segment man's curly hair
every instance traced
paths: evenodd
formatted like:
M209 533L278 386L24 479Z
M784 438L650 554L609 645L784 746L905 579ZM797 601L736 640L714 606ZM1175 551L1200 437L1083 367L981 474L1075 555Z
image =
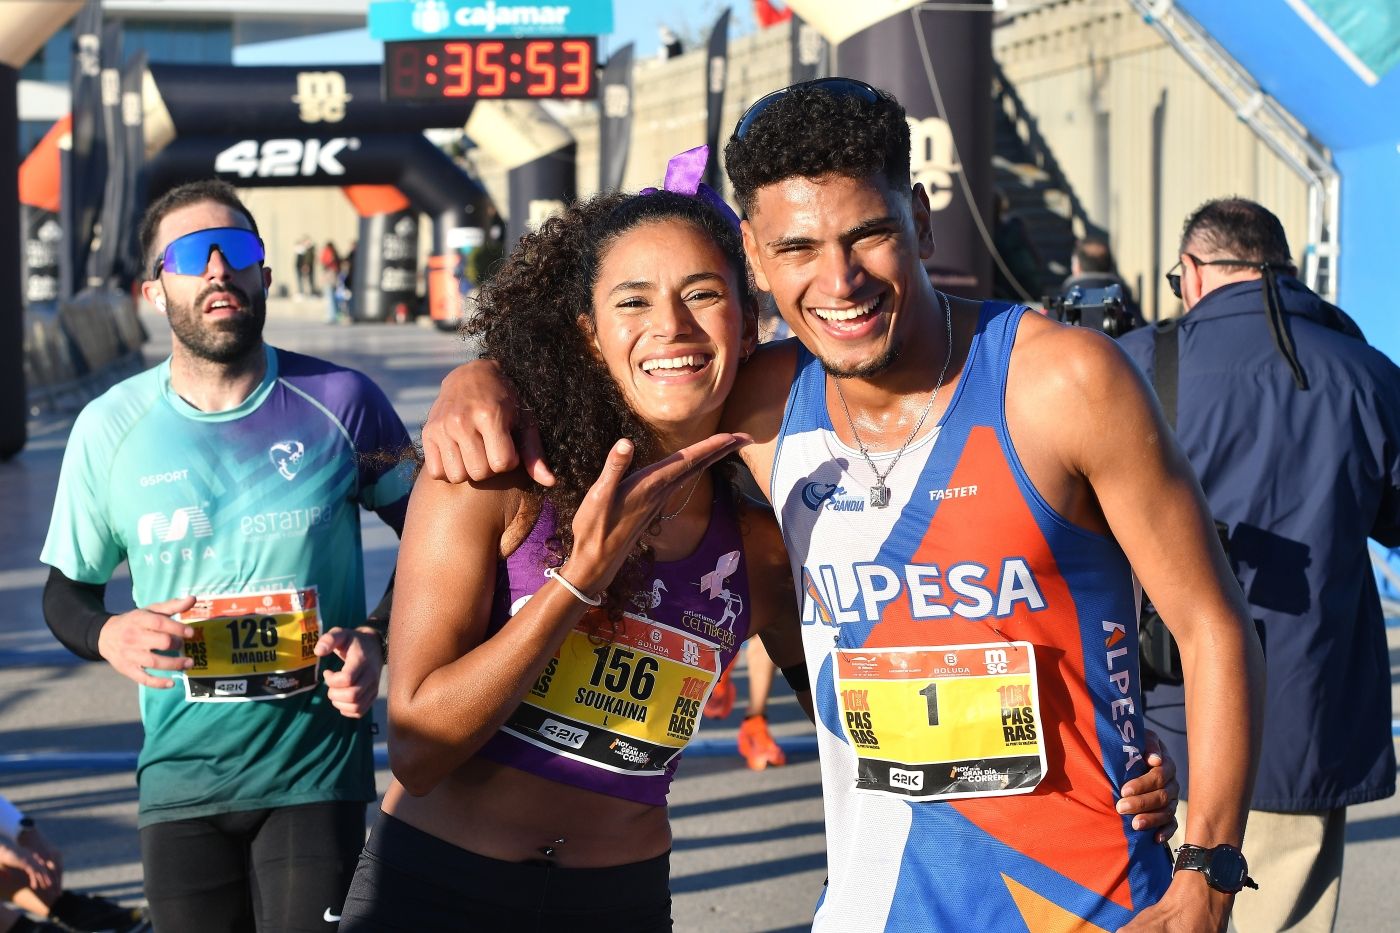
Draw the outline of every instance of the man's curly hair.
M829 87L796 85L768 104L751 122L743 138L732 134L725 148L726 167L736 198L746 214L751 214L757 190L790 177L817 178L831 173L858 179L881 173L896 194L910 189L910 133L904 109L891 94L877 89L877 99L873 104L854 94L834 93Z
M755 307L738 230L702 199L659 190L646 196L607 192L568 207L525 236L478 296L478 310L462 328L465 335L479 340L481 357L496 361L517 390L522 408L533 413L557 484L547 489L535 486L532 492L551 501L557 515L556 534L549 544L557 567L572 550L572 521L585 495L597 478L614 443L625 436L634 443L633 469L658 460L664 453L654 432L627 404L621 390L593 348L593 291L604 256L621 235L645 224L674 220L691 223L714 241L733 268L740 305L750 314ZM606 613L615 623L644 585L650 563L640 551L632 555L605 594Z

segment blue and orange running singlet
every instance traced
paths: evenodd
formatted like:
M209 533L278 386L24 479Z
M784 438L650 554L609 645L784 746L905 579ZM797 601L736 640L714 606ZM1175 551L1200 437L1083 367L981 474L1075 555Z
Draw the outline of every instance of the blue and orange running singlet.
M804 349L784 416L771 490L800 590L804 638L814 689L824 788L830 879L813 930L1115 930L1163 894L1171 877L1167 851L1114 810L1122 784L1146 771L1137 651L1137 592L1130 565L1115 541L1075 526L1051 509L1028 479L1007 432L1004 399L1010 353L1024 308L986 302L956 394L936 429L909 446L887 477L889 507L872 508L868 493L876 478L859 452L838 440L827 409L825 373ZM872 455L883 471L896 454Z

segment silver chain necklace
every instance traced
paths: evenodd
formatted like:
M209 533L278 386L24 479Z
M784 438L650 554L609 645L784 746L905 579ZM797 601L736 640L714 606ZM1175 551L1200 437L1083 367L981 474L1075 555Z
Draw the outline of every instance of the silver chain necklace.
M662 524L675 519L682 513L691 500L704 474L703 469L697 476L684 500L679 508L668 514L659 514L648 527L648 534L652 537L660 537Z
M885 481L921 428L934 404L945 379L953 354L951 311L950 304L946 294L939 292L947 326L947 353L943 367L929 399L912 430L900 446L886 471L882 474L871 457L869 450L858 433L842 391L840 378L832 378L845 416L859 451L876 477L876 481L869 491L869 502L872 508L882 509L888 507L890 500L890 491Z

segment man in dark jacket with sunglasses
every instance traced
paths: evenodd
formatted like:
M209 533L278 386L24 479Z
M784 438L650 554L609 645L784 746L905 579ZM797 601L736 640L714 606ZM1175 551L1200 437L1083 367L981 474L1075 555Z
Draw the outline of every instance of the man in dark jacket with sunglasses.
M1175 330L1177 436L1203 486L1215 519L1229 524L1229 555L1255 617L1267 664L1266 730L1243 851L1263 896L1238 900L1232 917L1241 933L1268 930L1331 930L1340 891L1346 806L1389 797L1395 790L1396 761L1391 735L1391 680L1384 621L1368 553L1368 536L1388 545L1400 544L1400 368L1367 344L1353 321L1297 280L1283 228L1273 213L1246 199L1209 201L1188 218L1180 244L1180 261L1167 278L1188 311ZM1147 695L1148 723L1161 733L1182 769L1184 799L1189 797L1183 688L1161 685ZM1171 362L1154 352L1157 336L1147 327L1126 335L1120 343L1157 385Z
M384 661L383 628L366 623L358 509L372 509L397 532L402 526L410 478L390 454L407 448L408 434L383 393L360 373L265 345L262 335L270 275L255 222L230 185L210 180L177 187L150 205L140 230L149 275L142 294L169 318L173 339L170 359L114 387L82 410L70 434L43 559L52 568L44 599L45 618L61 642L85 659L102 660L138 684L145 737L138 768L140 830L146 891L156 929L213 931L333 929L363 842L365 804L375 798L370 714ZM113 613L104 606L104 586L123 560L129 565L137 609Z

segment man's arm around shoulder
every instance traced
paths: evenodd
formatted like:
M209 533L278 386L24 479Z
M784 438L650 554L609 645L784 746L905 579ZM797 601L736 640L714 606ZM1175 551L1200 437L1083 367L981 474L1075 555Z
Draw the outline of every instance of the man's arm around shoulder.
M445 378L422 431L424 473L430 478L454 483L483 482L520 466L542 486L553 486L554 478L543 457L539 436L529 412L522 410L514 389L494 361L478 360L457 366ZM766 489L783 412L795 368L796 342L788 341L761 347L739 371L727 404L721 431L753 433L755 442L740 451L758 483Z
M787 400L795 377L798 343L794 338L760 346L738 372L734 386L726 403L720 430L745 434L753 438L753 443L741 449L740 454L763 492L768 495L780 431Z

